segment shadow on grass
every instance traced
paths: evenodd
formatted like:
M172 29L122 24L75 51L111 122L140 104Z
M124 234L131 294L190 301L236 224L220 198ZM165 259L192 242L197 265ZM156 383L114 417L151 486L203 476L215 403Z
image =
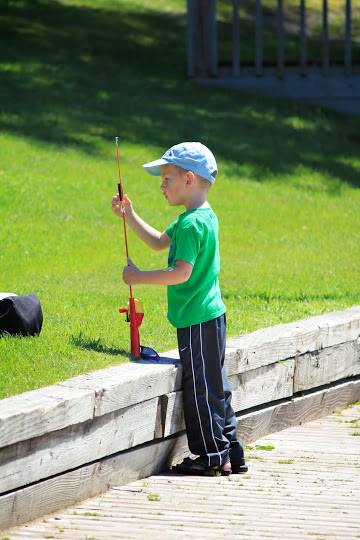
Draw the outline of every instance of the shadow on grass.
M81 349L86 350L102 353L115 356L125 356L130 359L132 359L131 354L127 351L121 348L110 347L102 343L101 339L90 338L83 335L80 333L76 336L72 335L70 338L70 342L75 346Z
M158 145L163 150L182 140L201 140L214 150L219 161L225 160L228 174L261 182L272 180L296 184L297 170L302 166L324 174L326 178L325 190L335 195L341 190L341 182L360 187L359 169L355 162L359 157L358 121L335 113L324 112L321 108L277 101L259 96L246 96L235 91L203 88L185 80L185 14L164 13L153 9L134 7L130 2L119 3L117 9L95 1L86 5L71 5L52 0L24 0L17 2L2 1L0 63L0 129L29 139L37 143L74 147L95 155L101 153L101 142L112 141L116 134L129 143ZM149 160L158 157L149 153Z

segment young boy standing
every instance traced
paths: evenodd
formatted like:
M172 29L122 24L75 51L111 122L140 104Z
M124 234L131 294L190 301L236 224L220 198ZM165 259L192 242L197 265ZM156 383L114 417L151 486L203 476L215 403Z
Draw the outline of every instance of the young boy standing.
M231 405L231 389L224 366L226 326L225 306L221 298L218 278L220 267L218 240L218 220L207 200L207 192L214 183L217 173L217 164L214 156L208 148L199 142L185 142L172 147L159 159L143 166L150 175L162 176L161 191L171 206L185 206L185 211L161 233L143 221L136 213L129 198L125 195L121 205L118 194L113 197L112 208L119 217L123 211L127 223L143 241L156 251L169 247L168 268L152 271L141 271L129 260L123 272L123 279L128 285L143 284L167 285L168 299L168 321L177 328L178 347L183 370L183 395L184 413L189 449L198 458L194 459L187 458L171 470L184 474L215 475L247 472L243 448L236 435L236 418Z

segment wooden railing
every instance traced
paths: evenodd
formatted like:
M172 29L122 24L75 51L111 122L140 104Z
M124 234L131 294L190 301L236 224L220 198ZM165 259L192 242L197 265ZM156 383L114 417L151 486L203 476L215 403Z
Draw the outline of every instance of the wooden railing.
M215 77L219 75L218 55L217 20L216 16L217 6L216 0L187 0L187 73L189 77L193 77L205 75ZM242 50L240 17L242 6L242 0L231 0L232 4L232 77L240 77L242 73L241 50ZM284 77L286 72L285 45L286 40L284 18L284 0L277 0L276 17L276 71L279 78ZM264 32L262 0L255 0L255 11L254 15L255 25L254 31L255 51L254 72L255 76L262 76L264 67L263 36ZM307 49L308 41L306 0L299 0L299 72L305 77L308 73L308 53ZM329 7L328 0L322 0L321 49L321 68L324 75L329 74L330 66ZM344 49L343 68L345 73L349 75L352 70L352 9L351 0L344 0L345 4Z

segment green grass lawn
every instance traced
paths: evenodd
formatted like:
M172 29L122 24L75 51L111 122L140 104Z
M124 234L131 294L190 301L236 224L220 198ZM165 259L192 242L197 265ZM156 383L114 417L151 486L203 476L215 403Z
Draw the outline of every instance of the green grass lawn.
M120 135L124 185L140 215L161 230L175 217L178 210L166 206L159 189L159 180L146 175L140 164L158 157L171 145L184 140L201 140L216 153L220 174L209 198L221 222L222 289L228 312L228 332L230 336L360 303L360 191L359 121L315 107L241 94L232 91L199 87L185 79L185 21L183 3L155 0L144 2L85 0L71 1L26 0L2 3L0 62L0 212L0 291L37 292L43 305L44 325L40 338L0 338L0 398L45 385L90 370L128 360L128 327L116 308L127 302L128 290L120 278L125 259L121 225L110 210L111 200L117 184L114 137ZM166 296L164 288L139 286L134 290L146 308L141 342L162 351L176 346L175 331L166 320ZM166 266L167 254L152 252L130 233L130 252L135 263L146 270Z

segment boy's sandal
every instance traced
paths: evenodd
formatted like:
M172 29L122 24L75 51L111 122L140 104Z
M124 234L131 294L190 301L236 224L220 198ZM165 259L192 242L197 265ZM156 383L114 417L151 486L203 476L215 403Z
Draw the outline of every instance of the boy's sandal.
M223 467L215 466L210 467L205 461L203 457L199 456L199 457L195 459L187 458L184 459L183 462L171 467L171 471L180 474L189 475L212 476L216 476L227 475L231 474L231 468L230 461L225 462L222 466Z
M231 464L232 475L233 474L244 474L248 472L248 467L245 463L241 465L237 465Z

